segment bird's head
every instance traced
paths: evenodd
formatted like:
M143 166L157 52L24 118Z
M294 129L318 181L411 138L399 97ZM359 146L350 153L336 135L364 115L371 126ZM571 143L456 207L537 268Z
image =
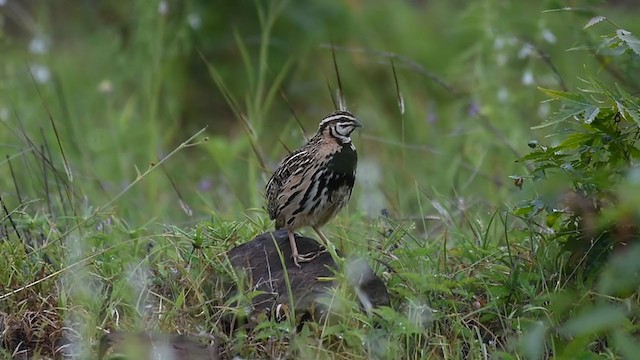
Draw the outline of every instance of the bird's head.
M322 136L327 137L331 137L340 143L351 143L351 133L356 129L362 127L362 125L349 111L339 110L327 116L320 122L317 133Z

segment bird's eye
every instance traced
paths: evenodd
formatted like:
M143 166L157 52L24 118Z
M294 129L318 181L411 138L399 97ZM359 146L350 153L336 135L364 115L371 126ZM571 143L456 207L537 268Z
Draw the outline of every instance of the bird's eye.
M350 131L350 127L349 125L341 124L337 124L337 125L336 129L338 133L344 136L349 135Z

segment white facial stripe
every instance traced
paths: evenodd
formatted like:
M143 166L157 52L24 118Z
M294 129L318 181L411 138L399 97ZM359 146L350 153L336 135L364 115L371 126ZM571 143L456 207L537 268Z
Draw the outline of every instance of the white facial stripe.
M341 114L338 115L330 116L322 120L319 126L321 126L328 122L342 118L344 118L348 119L352 121L356 121L355 117L347 115Z
M351 142L351 138L342 134L339 133L336 128L331 128L330 130L332 135L336 138L340 139L342 143L349 143Z

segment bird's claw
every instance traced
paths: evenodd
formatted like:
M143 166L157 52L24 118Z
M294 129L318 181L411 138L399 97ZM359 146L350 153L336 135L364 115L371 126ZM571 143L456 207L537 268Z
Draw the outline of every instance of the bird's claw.
M327 250L320 250L320 251L304 254L294 254L293 259L294 264L299 268L301 268L300 264L298 263L310 262L320 255L326 251Z

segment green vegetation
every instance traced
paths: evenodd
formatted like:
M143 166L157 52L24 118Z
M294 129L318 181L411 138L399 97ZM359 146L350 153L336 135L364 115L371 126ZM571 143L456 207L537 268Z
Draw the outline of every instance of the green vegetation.
M55 359L65 352L92 359L106 330L204 334L220 339L225 357L463 359L632 359L640 351L639 296L640 138L640 8L633 2L565 1L239 1L226 4L201 0L106 2L0 2L0 235L0 353L7 358L16 349ZM246 317L251 291L226 301L221 279L233 275L224 252L271 228L261 195L270 171L289 149L299 146L321 118L334 109L338 91L334 54L347 106L366 126L354 139L360 156L357 184L349 207L327 226L325 232L346 255L364 256L389 289L393 306L365 315L347 289L336 289L335 300L340 306L331 322L305 324L298 332L293 323L264 320L252 334L241 329L230 335L222 326L226 319Z

